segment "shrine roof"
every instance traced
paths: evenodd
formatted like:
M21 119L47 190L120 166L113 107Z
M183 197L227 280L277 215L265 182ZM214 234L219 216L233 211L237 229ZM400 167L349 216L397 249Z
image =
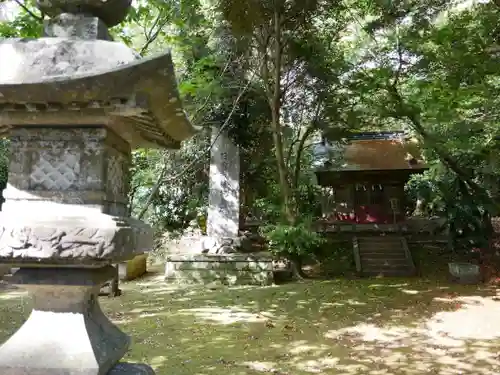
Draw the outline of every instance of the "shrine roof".
M315 153L317 157L316 167L321 171L365 171L388 170L422 170L427 168L422 158L418 144L415 140L405 136L404 132L369 132L364 133L356 133L341 141L333 143L317 145Z

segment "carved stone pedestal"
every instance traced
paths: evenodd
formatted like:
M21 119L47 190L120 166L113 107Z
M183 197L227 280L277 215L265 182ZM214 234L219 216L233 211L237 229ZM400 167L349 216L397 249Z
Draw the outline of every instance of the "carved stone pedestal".
M12 283L27 288L34 301L33 310L25 323L0 349L0 373L4 375L36 374L41 375L63 375L70 374L93 375L106 374L125 354L129 345L129 338L114 325L102 312L98 300L99 286L115 272L110 265L99 269L45 268L22 268L13 275Z
M155 375L154 370L150 366L143 364L124 363L120 363L115 366L107 375Z

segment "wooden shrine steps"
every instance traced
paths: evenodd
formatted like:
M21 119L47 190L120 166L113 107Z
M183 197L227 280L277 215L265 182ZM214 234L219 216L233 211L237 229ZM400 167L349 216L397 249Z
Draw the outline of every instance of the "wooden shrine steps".
M353 237L353 247L356 263L357 272L363 276L414 276L416 271L410 251L409 251L407 242L404 237L395 235L388 235L384 236L375 236Z

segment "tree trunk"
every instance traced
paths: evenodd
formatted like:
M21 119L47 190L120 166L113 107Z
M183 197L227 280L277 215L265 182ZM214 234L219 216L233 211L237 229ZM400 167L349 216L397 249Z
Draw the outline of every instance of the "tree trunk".
M293 208L293 204L291 191L285 159L282 130L280 119L282 90L281 87L282 61L281 18L279 9L275 9L274 20L274 29L275 37L273 61L274 62L273 81L272 97L268 97L272 116L271 123L276 158L279 176L279 180L283 203L283 211L285 218L289 224L293 225L295 222L295 211Z
M301 163L301 159L304 147L306 142L310 135L314 132L314 128L313 126L309 126L306 130L304 134L301 138L298 144L296 154L296 159L292 184L293 189L296 190L298 187L300 177Z
M285 164L283 146L282 132L278 113L275 113L275 109L273 107L272 122L273 138L276 158L279 176L280 189L281 191L283 202L283 212L287 221L291 224L295 223L294 211L292 207L291 192L286 165Z
M301 281L305 279L307 276L304 272L302 268L303 266L302 258L298 255L290 255L289 258L291 265L291 270L292 278L297 281Z

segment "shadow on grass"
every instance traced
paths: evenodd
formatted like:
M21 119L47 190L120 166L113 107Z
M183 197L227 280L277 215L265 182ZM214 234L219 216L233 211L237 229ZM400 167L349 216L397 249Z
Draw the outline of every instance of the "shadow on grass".
M125 292L123 300L106 301L105 306L111 317L133 336L135 342L129 356L134 360L144 360L156 367L159 374L166 374L172 371L181 374L214 374L218 372L237 374L271 373L284 374L334 373L339 374L417 373L437 371L441 373L460 374L466 373L493 374L496 361L488 359L500 336L500 327L492 337L483 337L477 332L452 332L456 327L448 327L454 316L477 307L500 312L500 308L492 298L497 294L495 289L453 285L427 280L376 279L319 281L260 288L254 287L209 290L204 288L177 290L151 279L136 284ZM494 345L488 353L477 359L478 352L486 352L487 345Z
M134 339L127 359L151 364L159 374L196 375L227 374L241 375L260 374L371 374L497 374L500 364L497 354L500 348L500 303L495 300L496 289L451 285L435 281L415 279L374 279L317 281L277 286L208 289L203 287L181 289L164 284L160 278L151 276L141 281L123 284L124 295L114 299L100 298L107 315ZM5 300L0 307L1 316L17 315L6 329L7 320L0 320L0 335L4 337L14 331L26 314L25 302L18 299Z

